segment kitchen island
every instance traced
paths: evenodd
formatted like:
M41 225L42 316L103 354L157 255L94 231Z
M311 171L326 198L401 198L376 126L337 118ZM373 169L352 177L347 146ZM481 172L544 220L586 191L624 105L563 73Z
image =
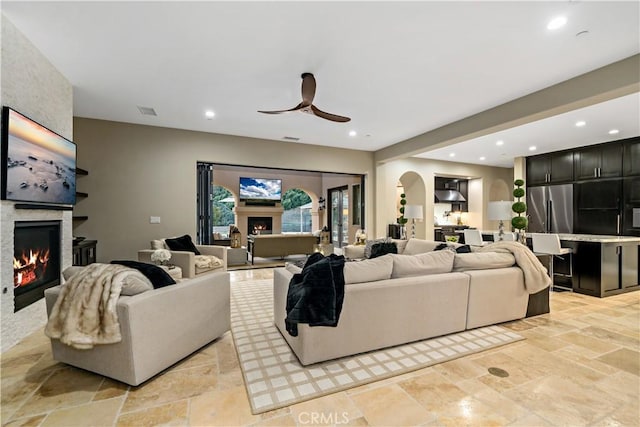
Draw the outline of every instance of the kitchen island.
M576 234L564 234L559 234L562 247L569 247L573 249L572 264L572 275L571 284L574 292L600 297L605 297L640 289L640 274L638 268L640 261L640 237Z

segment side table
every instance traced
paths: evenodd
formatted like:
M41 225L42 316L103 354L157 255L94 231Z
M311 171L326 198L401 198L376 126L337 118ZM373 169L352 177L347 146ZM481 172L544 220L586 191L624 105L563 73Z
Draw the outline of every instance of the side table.
M248 255L246 247L235 248L227 247L227 265L242 265L248 263Z
M181 268L177 266L173 266L159 265L159 267L166 271L173 279L177 281L182 279L182 270Z

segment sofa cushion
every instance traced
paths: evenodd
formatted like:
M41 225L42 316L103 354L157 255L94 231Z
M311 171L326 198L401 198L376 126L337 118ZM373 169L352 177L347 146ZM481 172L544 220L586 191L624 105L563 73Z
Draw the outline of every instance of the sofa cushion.
M435 251L414 255L390 255L393 259L393 263L392 278L396 278L432 274L447 273L452 271L455 255L452 251L446 250L444 251Z
M437 246L444 242L424 240L412 238L408 240L408 241L402 254L409 255L414 255L434 251ZM460 246L457 244L451 244L454 248Z
M62 272L63 278L65 281L69 280L72 276L83 270L86 266L71 266L69 267L68 267Z
M459 253L455 254L453 269L456 271L472 270L491 269L504 268L513 266L515 263L515 259L512 253L484 252L473 252L471 253Z
M393 266L393 260L392 255L386 255L368 260L348 262L344 264L344 272L345 284L352 284L385 280L391 278Z
M180 237L172 238L166 238L165 241L166 244L170 250L179 251L187 251L192 252L197 255L200 255L200 253L194 244L192 240L190 235L186 234Z
M176 284L175 280L163 269L156 265L134 261L126 260L115 260L110 262L113 264L120 264L137 270L145 276L152 284L154 289Z
M438 244L434 250L435 251L443 250L445 249L449 249L457 253L470 253L473 251L472 250L471 246L462 244L458 245L455 245L449 242L445 243L445 242Z

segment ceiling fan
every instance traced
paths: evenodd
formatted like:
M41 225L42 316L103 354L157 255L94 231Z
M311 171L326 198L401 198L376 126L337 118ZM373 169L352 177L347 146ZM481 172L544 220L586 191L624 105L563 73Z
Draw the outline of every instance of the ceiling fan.
M350 118L322 111L312 104L315 95L316 87L316 82L312 73L304 73L301 75L302 81L302 86L301 90L302 94L302 102L295 107L287 110L267 111L257 111L266 114L278 114L287 112L298 111L317 116L331 121L340 122L347 122L351 120Z

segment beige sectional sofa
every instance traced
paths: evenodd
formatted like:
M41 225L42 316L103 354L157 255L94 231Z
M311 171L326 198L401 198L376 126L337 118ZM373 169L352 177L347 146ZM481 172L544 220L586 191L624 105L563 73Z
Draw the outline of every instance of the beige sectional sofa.
M448 250L429 253L440 242L416 241L408 243L405 250L406 255L389 255L366 261L349 261L345 263L345 290L344 303L337 327L310 327L305 324L298 325L298 337L287 334L285 323L288 285L293 273L284 267L274 271L274 322L302 364L305 365L474 328L523 318L527 313L530 297L525 287L523 271L514 265L513 256L504 254L455 254ZM548 296L548 289L538 294Z
M51 339L53 356L55 360L109 377L134 386L138 385L222 335L230 329L230 281L228 272L216 272L181 281L176 284L130 296L120 296L116 306L122 338L121 342L96 346L89 350L79 350L61 343L58 339ZM49 315L60 292L60 286L45 290L46 306Z

